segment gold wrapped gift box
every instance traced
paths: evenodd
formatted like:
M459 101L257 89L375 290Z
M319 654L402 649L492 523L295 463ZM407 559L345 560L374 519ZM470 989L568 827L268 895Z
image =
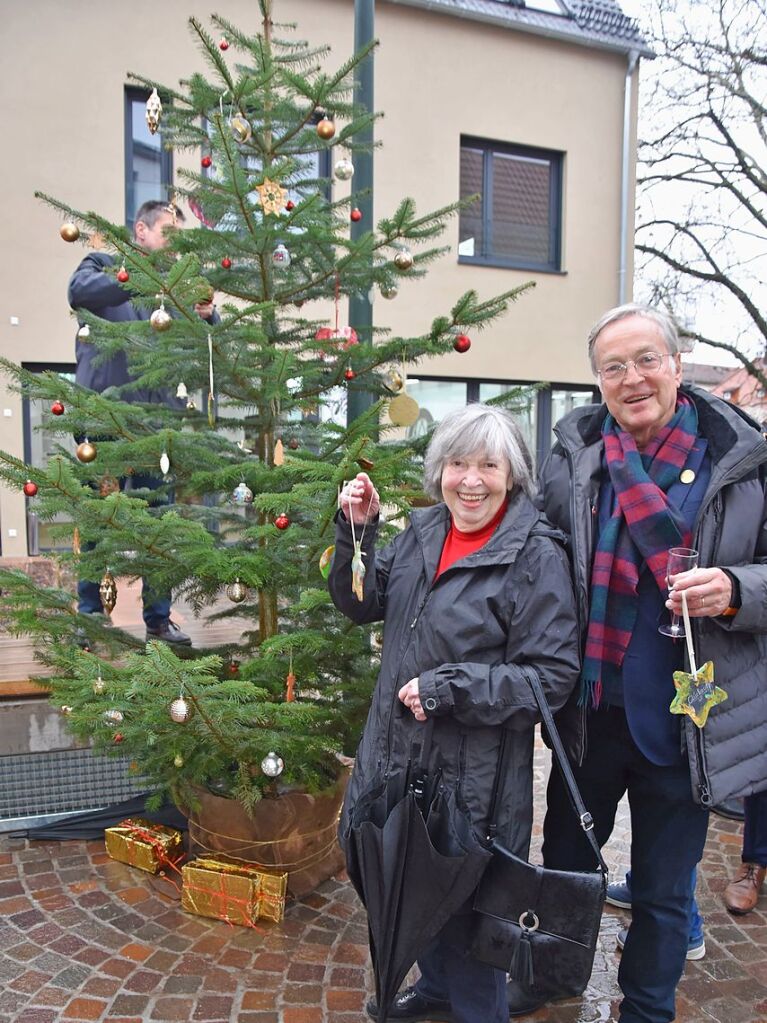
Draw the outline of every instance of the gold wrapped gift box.
M183 867L182 908L195 914L224 920L234 924L253 926L256 920L263 919L279 922L283 919L288 873L268 873L257 865L222 855L212 855L194 860Z
M174 828L154 823L142 818L130 818L123 821L118 825L105 830L105 843L108 854L116 860L155 874L172 863L176 863L183 855L182 833Z

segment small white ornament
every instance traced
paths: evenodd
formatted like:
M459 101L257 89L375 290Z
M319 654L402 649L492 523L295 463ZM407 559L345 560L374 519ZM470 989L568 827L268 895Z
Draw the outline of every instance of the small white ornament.
M106 724L119 724L123 722L124 718L123 712L117 709L109 709L103 713L103 719Z
M348 180L354 175L354 165L350 160L344 157L336 162L334 169L335 177L341 180Z
M181 399L188 399L188 391L185 383L182 381L178 383L176 394L176 398Z
M193 714L194 708L183 696L180 696L172 702L169 709L170 715L172 720L177 723L184 724L190 720Z
M239 506L243 506L252 504L254 496L252 491L243 481L236 486L232 494L232 499L233 503Z
M288 267L291 263L291 255L284 243L280 242L277 245L273 253L272 258L273 265L283 268Z
M161 471L164 475L168 475L170 468L170 460L168 455L166 451L163 451L159 462Z
M77 334L77 338L83 340L88 338L90 334L90 329L88 324L85 324L80 327Z

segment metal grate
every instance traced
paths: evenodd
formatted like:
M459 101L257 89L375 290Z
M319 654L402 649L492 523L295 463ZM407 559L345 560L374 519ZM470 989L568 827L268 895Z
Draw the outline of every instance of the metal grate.
M121 757L105 757L93 754L88 748L67 750L0 756L0 821L11 819L28 818L93 809L128 799L147 788L146 778L129 773L129 759Z

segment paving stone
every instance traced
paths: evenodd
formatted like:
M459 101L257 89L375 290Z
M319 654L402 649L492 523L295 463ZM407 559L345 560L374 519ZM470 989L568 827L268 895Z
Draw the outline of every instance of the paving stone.
M72 964L55 976L53 983L57 986L66 989L75 990L81 986L90 975L90 971L87 966L78 964Z

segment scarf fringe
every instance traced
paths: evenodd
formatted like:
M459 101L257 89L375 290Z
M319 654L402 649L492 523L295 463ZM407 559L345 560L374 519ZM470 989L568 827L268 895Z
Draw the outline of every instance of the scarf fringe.
M589 707L595 710L599 708L601 701L603 688L601 679L592 679L581 677L580 684L580 692L577 705Z

